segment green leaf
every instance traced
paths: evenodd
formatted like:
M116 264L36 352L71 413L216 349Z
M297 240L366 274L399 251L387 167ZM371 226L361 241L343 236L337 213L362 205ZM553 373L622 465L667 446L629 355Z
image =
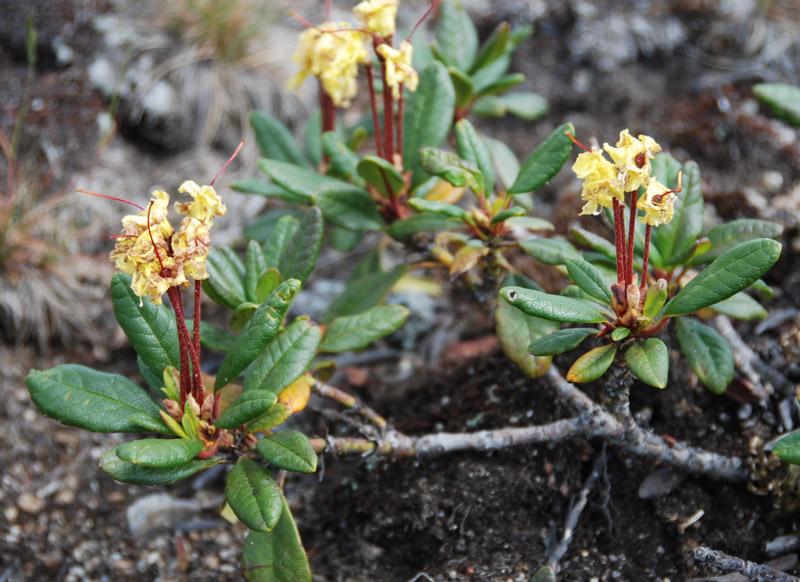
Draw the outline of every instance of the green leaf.
M266 267L279 269L282 257L297 252L297 249L291 248L290 244L293 237L300 227L300 220L292 215L288 215L280 218L275 226L263 248Z
M236 336L227 331L206 322L201 322L201 345L207 348L223 352L227 352L233 347Z
M314 269L321 247L324 234L324 228L322 214L319 208L311 207L304 214L299 225L285 245L281 249L278 259L277 267L283 280L296 279L303 282ZM271 255L268 260L272 260Z
M159 395L163 387L163 383L162 379L146 366L139 355L137 358L137 367L142 377L148 385Z
M793 125L800 126L800 88L788 84L766 83L753 85L753 92L758 99L769 106L773 114L786 120Z
M479 52L472 67L472 72L476 71L493 62L505 54L509 42L510 32L510 25L506 21L497 26L490 36L484 43Z
M541 218L529 216L515 216L504 220L507 226L519 226L531 230L554 230L554 225L546 220Z
M559 354L573 349L579 345L590 335L596 335L599 330L592 328L570 328L568 329L563 329L537 339L528 345L528 350L532 354L538 356L546 356Z
M320 174L315 171L288 163L267 159L260 159L257 163L259 169L272 179L274 183L301 197L305 203L309 203L314 192L325 185L333 187L338 186L349 186L348 183L331 177Z
M250 240L247 245L245 259L245 269L244 286L246 300L252 302L257 302L256 288L261 277L267 268L266 260L261 247L255 240Z
M142 428L128 419L132 414L141 413L151 416L158 416L160 408L154 400L139 386L123 376L96 371L86 367L72 364L63 364L46 371L30 370L25 382L34 403L45 414L65 424L96 432L142 432Z
M772 452L783 461L793 464L800 464L800 431L794 431L781 438L775 445ZM800 107L798 110L798 119L800 119Z
M120 445L114 449L117 456L120 460L154 468L171 468L183 465L192 459L203 450L203 445L200 441L183 439L163 439L149 438L130 442Z
M357 279L349 282L344 292L333 301L320 322L325 325L329 325L335 318L343 316L361 313L379 304L385 299L392 287L407 271L407 266L399 265L390 270L368 274Z
M276 119L261 111L251 111L250 116L250 123L253 129L261 151L266 158L268 158L291 163L298 166L308 166L308 161L298 146L289 130Z
M514 206L500 212L492 218L491 225L494 225L512 218L518 218L522 217L526 214L526 210L519 206ZM541 221L545 223L547 221Z
M317 108L311 115L307 121L303 132L304 144L304 151L306 156L314 167L318 167L321 163L323 150L322 141L322 120L321 109Z
M258 304L246 302L241 304L234 310L229 323L230 328L235 332L239 332L249 320L258 308Z
M101 457L99 465L102 470L117 480L126 483L138 485L166 485L183 479L208 468L221 462L222 458L193 459L184 464L166 468L157 468L129 462L119 459L116 454L116 449L112 449Z
M572 228L571 233L577 242L582 245L588 246L594 250L615 261L616 259L616 249L613 243L606 239L598 235L580 228Z
M242 554L241 567L244 576L248 582L311 582L312 578L308 561L295 524L285 500L283 499L280 519L271 532L265 533L251 531L245 541Z
M339 251L346 253L352 251L361 240L365 231L348 229L335 225L331 225L328 234L328 241L331 247Z
M581 257L575 247L568 242L558 239L534 239L526 241L522 241L518 244L523 250L538 260L546 264L555 265L563 265L572 259L580 259Z
M423 170L418 157L418 150L423 147L440 147L448 134L453 118L455 106L455 93L447 68L436 62L422 72L418 89L409 97L404 117L403 168L412 171L412 190L428 179L428 174Z
M438 201L427 200L423 198L414 198L409 201L411 208L418 212L424 212L442 215L450 218L454 218L466 221L470 219L469 215L466 210L456 205L444 202Z
M616 343L592 349L574 362L567 375L567 381L577 383L589 382L598 379L603 376L613 362L617 349Z
M281 326L283 318L300 287L301 283L295 279L289 279L280 285L258 309L245 326L232 347L221 362L215 383L214 392L218 391L234 379L252 362L256 359L263 349L277 334Z
M268 240L275 230L279 221L286 216L293 217L298 221L301 216L300 208L293 203L293 207L280 209L269 211L259 216L246 227L244 234L245 238L255 240L263 244ZM304 202L298 203L303 204Z
M546 100L536 93L524 92L514 92L501 95L486 95L475 101L472 111L476 115L495 117L503 117L509 113L527 121L532 121L542 117L548 112L548 105ZM487 93L496 90L506 90L511 86L515 85L525 79L517 76L503 77L504 81L502 85L490 85L483 93Z
M389 162L376 156L366 156L357 164L357 173L367 183L377 189L380 193L389 198L402 192L405 187L405 182L401 173Z
M722 255L693 279L668 302L665 307L664 318L687 314L719 302L741 291L760 278L777 260L781 251L781 244L771 239L755 239L740 244Z
M592 303L583 300L549 294L538 291L525 289L520 287L512 286L501 289L500 294L506 301L527 314L553 321L580 323L597 323L606 321L606 317Z
M566 134L574 134L574 127L569 122L558 127L526 160L522 165L520 172L514 183L508 191L511 194L533 191L543 186L559 172L569 157L571 151L572 143Z
M278 485L272 477L268 469L245 457L241 457L236 463L228 475L225 490L226 500L237 517L251 530L262 532L268 532L276 526L280 518L283 505L283 499Z
M388 235L397 240L402 240L409 236L422 232L430 232L457 227L461 222L440 214L427 213L415 215L404 219L394 221L387 230Z
M275 392L254 389L247 392L243 392L239 397L235 399L215 421L215 426L224 429L234 429L264 414L277 400L277 396Z
M692 368L702 383L715 394L723 393L734 377L734 360L733 353L727 341L712 328L691 318L682 318L677 321L677 336L683 353Z
M548 565L544 565L538 568L530 580L530 582L557 582L557 578L553 567Z
M285 189L278 185L254 178L250 178L235 182L230 187L234 190L247 193L255 194L269 198L276 198L292 204L301 204L306 203L307 199Z
M280 332L268 343L263 351L253 362L245 377L243 388L244 393L253 390L264 390L277 393L298 378L307 370L316 354L321 341L322 334L318 325L306 319L299 319Z
M465 72L470 70L475 60L478 48L478 37L476 29L466 11L458 0L447 0L440 4L438 17L435 30L435 37L437 54L446 65L455 67Z
M658 338L648 338L643 341L635 343L625 352L625 361L630 371L636 378L649 385L662 389L666 387L668 382L669 360L668 347Z
M111 282L111 295L114 314L121 327L144 364L156 377L160 378L165 367L170 366L178 367L180 362L179 347L175 317L169 308L163 305L157 305L148 299L143 300L132 291L131 284L131 276L117 271L113 276Z
M258 453L272 465L279 469L296 472L313 473L317 467L317 455L306 436L297 431L289 430L269 435L259 440L256 446Z
M359 156L345 144L343 137L336 132L330 131L322 135L322 143L324 151L329 160L329 165L328 172L344 180L352 180L355 185L361 187L365 185L363 179L358 175L357 166L359 162Z
M256 303L260 304L279 286L282 281L280 273L277 268L269 268L260 278L256 287Z
M233 309L245 301L244 276L244 265L232 249L225 247L211 247L206 263L207 270L209 277L203 281L203 288L212 299L226 307Z
M610 286L599 269L590 263L582 259L569 259L566 264L570 279L589 295L601 301L610 305L612 302L612 296Z
M456 187L470 187L476 193L485 193L485 179L480 170L473 164L454 153L431 147L424 147L419 150L419 158L423 168L430 174L441 178Z
M740 219L716 226L710 230L706 236L711 242L711 249L704 253L698 255L692 259L691 264L709 263L740 243L757 238L767 238L776 239L780 237L783 230L782 226L776 223L754 219Z
M668 292L666 288L659 288L658 284L651 284L648 288L643 308L643 315L646 317L654 318L662 309L668 297Z
M249 422L247 428L249 432L258 432L268 430L280 424L292 415L293 411L291 407L280 402L276 402L264 414Z
M155 432L170 436L175 436L174 432L167 425L161 417L160 415L152 415L138 412L130 415L128 421L149 431Z
M630 334L630 328L624 327L617 327L611 334L612 340L616 342L621 341L627 338Z
M519 162L514 153L507 145L500 141L483 135L483 140L491 153L499 188L505 191L513 184L520 170ZM517 202L519 197L514 197Z
M356 315L339 317L331 321L325 333L324 338L319 348L322 352L339 352L362 349L374 341L396 331L406 320L409 314L408 309L402 306L394 305L387 306L377 306Z
M474 86L472 79L467 74L456 68L451 66L448 69L455 93L455 99L456 107L463 107L469 104L472 98Z
M746 293L742 291L725 300L710 306L709 308L717 312L728 316L735 319L744 320L763 319L767 317L768 313L764 307Z
M504 301L499 301L496 307L495 314L496 333L501 346L507 357L518 365L528 377L538 377L546 371L552 359L547 355L542 356L530 354L526 347L535 340L552 333L558 327L553 322L524 313L516 307ZM508 277L506 283L524 284L527 282L517 277Z
M472 124L466 119L461 119L455 126L455 131L458 155L478 168L484 178L485 190L486 194L491 194L494 190L495 176L492 156L488 147L477 132Z
M657 235L653 242L666 264L671 264L670 259L677 256L691 248L695 243L702 233L703 221L703 196L700 172L696 163L689 162L683 165L682 191L676 195L673 217L671 221L656 228ZM677 176L670 176L669 168L674 167L674 160L669 160L668 154L659 154L653 161L653 172L657 175L660 182L670 188L677 188ZM665 160L662 164L661 159Z
M335 225L352 230L366 230L370 229L379 230L385 225L375 202L365 190L356 186L345 184L343 185L325 185L316 190L312 197L313 203L319 206L326 219Z

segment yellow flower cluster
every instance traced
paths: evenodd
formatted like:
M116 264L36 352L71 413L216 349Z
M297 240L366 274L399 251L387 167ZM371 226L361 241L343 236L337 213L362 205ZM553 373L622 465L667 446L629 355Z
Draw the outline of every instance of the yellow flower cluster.
M409 90L413 92L417 89L419 81L419 74L411 67L412 53L412 46L408 41L403 40L400 45L400 49L396 50L387 44L382 44L377 47L377 53L385 60L386 68L386 82L392 91L392 96L395 101L399 100L400 96L400 86L401 84Z
M644 135L634 138L626 129L621 132L616 148L604 143L604 150L612 157L613 163L604 158L602 151L594 147L591 151L580 154L572 168L577 177L584 180L581 196L585 202L580 215L598 214L601 208L612 208L614 199L623 204L625 193L635 191L641 187L645 187L645 194L638 200L637 208L645 213L639 220L654 227L666 223L672 219L675 194L651 176L651 160L662 149L651 137Z
M365 0L353 8L353 12L364 25L366 30L383 38L393 35L395 31L395 23L398 4L398 0Z
M292 59L300 65L301 70L288 84L289 90L299 86L309 74L319 78L325 91L329 95L336 106L347 108L357 92L356 78L359 64L369 64L370 60L363 43L364 32L352 30L348 23L325 23L318 27L306 29L300 36L300 43Z
M184 181L178 192L191 194L192 202L175 204L176 212L186 214L177 233L167 219L169 196L165 191L154 191L150 205L137 215L128 215L123 218L123 231L110 255L119 270L132 276L132 290L140 297L149 296L153 302L160 305L162 301L161 297L169 288L177 286L188 287L187 275L199 281L208 277L205 264L209 249L209 231L214 217L225 215L226 209L212 186L200 186L192 181Z

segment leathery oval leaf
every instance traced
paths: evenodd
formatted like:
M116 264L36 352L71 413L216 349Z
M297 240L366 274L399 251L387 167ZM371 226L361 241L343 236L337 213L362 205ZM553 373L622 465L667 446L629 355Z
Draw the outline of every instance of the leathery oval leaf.
M580 383L589 382L598 379L603 376L613 362L618 346L615 344L608 344L591 350L576 360L568 372L567 379L569 382Z
M556 355L573 349L589 336L597 334L598 330L594 328L570 328L556 331L535 340L529 345L528 350L534 355L539 356Z
M226 429L234 429L265 413L277 400L277 395L273 392L265 390L251 390L251 391L243 393L230 404L220 416L215 420L215 427Z
M569 122L560 126L539 146L532 153L523 163L518 176L508 192L514 194L533 191L543 186L559 172L569 157L572 147L572 143L567 134L574 134L574 127Z
M319 349L325 352L339 352L362 349L374 341L396 331L406 320L409 314L408 309L402 306L394 305L379 305L361 313L353 315L335 318L327 328Z
M227 502L238 518L250 529L261 532L268 532L274 528L281 516L283 501L279 486L272 477L268 469L245 457L241 457L227 476L225 493Z
M256 446L258 453L273 466L280 469L297 472L311 473L317 470L317 455L306 436L297 431L288 430L269 435L259 440Z
M682 318L677 321L677 334L681 349L690 365L702 383L711 391L716 394L723 393L734 377L734 357L730 346L726 340L711 327L691 318Z
M657 338L648 338L641 342L635 343L628 348L625 354L626 363L630 371L635 377L649 385L662 389L666 387L668 381L669 361L668 349L664 342Z
M311 574L305 550L303 548L297 528L287 504L283 499L280 518L276 526L269 532L251 531L246 538L243 549L241 564L242 573L248 582L312 582Z
M104 454L100 460L100 468L109 475L121 482L139 485L160 485L169 484L185 478L221 462L222 458L193 459L181 465L165 468L156 468L121 460L117 455L116 448Z
M124 461L155 468L166 468L175 467L186 463L203 450L203 445L200 441L187 439L163 439L149 438L130 442L120 445L115 449L118 458Z
M606 317L591 303L584 300L548 294L543 292L512 286L502 288L500 293L504 300L527 314L553 321L581 323L597 323L605 321Z

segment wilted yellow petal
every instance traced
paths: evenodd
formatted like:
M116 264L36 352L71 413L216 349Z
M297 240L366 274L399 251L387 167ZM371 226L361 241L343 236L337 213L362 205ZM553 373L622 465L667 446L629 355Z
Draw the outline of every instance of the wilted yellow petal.
M384 43L378 46L376 51L384 60L386 68L386 84L392 89L392 96L394 100L399 100L400 96L400 86L401 84L410 91L416 91L419 81L419 74L411 67L412 53L412 46L409 42L404 40L400 45L400 50L396 50L389 45Z
M365 0L353 8L353 11L360 21L364 23L366 30L385 38L394 34L398 0Z

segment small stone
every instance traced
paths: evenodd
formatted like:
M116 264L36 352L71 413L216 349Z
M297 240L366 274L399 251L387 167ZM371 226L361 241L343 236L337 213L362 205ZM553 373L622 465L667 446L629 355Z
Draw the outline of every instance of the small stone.
M170 530L193 519L199 514L200 508L196 502L177 498L165 493L155 493L139 499L129 506L126 512L131 532L135 537L143 539L159 531Z
M125 558L121 558L113 562L113 566L116 572L121 574L125 573L132 574L135 568L135 562L129 559Z
M54 501L57 505L62 506L70 505L74 501L75 497L75 492L70 489L64 489L58 492L54 498Z
M11 523L15 523L19 515L19 510L14 506L9 505L4 510L4 515L7 521Z
M33 515L37 514L43 510L45 506L45 501L32 493L27 492L21 495L18 499L17 504L20 509L25 512Z

